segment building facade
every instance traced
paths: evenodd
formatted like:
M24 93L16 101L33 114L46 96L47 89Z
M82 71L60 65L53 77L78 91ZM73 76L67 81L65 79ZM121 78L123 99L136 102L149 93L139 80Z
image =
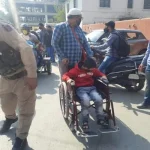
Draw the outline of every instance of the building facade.
M20 24L23 23L27 23L31 26L36 26L40 23L38 22L47 23L53 23L54 21L54 16L56 15L56 11L55 6L58 5L58 0L15 0L16 7Z
M65 7L66 13L68 12L70 8L78 8L82 11L83 17L84 18L82 23L85 24L90 24L97 23L106 22L110 20L115 20L113 21L120 20L132 19L141 18L145 18L150 17L150 0L66 0Z
M5 11L7 6L8 0L0 0L0 8L1 10L5 9Z

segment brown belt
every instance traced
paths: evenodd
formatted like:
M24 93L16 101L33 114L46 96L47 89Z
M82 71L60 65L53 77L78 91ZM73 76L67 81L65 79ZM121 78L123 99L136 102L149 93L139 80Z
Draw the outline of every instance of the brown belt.
M5 79L14 80L21 78L27 75L27 72L25 71L23 71L21 72L9 77L4 77Z

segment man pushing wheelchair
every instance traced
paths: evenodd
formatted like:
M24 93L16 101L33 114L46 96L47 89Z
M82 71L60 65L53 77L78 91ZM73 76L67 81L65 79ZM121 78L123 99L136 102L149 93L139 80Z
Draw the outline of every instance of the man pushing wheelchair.
M105 131L103 132L117 132L119 128L116 128L115 115L114 116L113 102L110 100L108 83L106 84L100 80L95 80L94 77L99 77L106 80L107 79L105 75L96 69L96 63L93 57L93 53L82 30L79 25L82 19L81 11L76 8L72 8L69 12L67 16L69 21L56 25L54 30L52 38L52 45L58 56L59 62L59 69L62 81L59 87L59 91L60 103L63 116L66 121L67 121L70 128L73 131L79 136L84 137L93 137L98 135L89 131L87 132L82 132L80 129L78 116L81 112L83 117L82 120L82 129L85 130L90 128L88 123L89 117L89 113L88 108L92 106L96 109L96 115L98 124L104 127L105 126L108 130L111 120L115 128L110 128L113 130ZM103 99L105 99L106 109L103 110ZM90 105L90 100L94 101L94 105ZM81 111L79 111L77 107L81 105ZM74 81L75 86L70 86ZM77 103L79 99L80 104Z

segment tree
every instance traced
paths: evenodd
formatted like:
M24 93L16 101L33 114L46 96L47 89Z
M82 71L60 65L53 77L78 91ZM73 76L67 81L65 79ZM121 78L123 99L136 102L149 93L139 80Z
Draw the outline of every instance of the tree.
M58 23L60 22L64 22L66 20L65 15L65 7L62 3L62 5L59 5L55 6L56 13L57 13L55 17L54 15L54 21Z

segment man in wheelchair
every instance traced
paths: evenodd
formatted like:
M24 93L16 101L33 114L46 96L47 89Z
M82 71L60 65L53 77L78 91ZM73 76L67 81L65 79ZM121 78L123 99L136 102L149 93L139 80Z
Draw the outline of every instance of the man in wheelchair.
M89 129L88 121L89 117L89 113L88 109L90 105L90 100L93 100L95 105L96 110L97 124L103 126L108 126L108 124L106 120L105 121L105 116L103 112L103 101L102 96L98 93L96 88L94 85L94 78L96 77L100 77L104 79L107 79L106 76L97 69L96 68L96 63L94 59L92 58L87 58L84 62L80 62L72 69L68 72L63 75L62 79L68 83L73 84L75 84L76 89L76 93L79 98L81 102L82 114L82 122L83 120L82 127L84 129Z

